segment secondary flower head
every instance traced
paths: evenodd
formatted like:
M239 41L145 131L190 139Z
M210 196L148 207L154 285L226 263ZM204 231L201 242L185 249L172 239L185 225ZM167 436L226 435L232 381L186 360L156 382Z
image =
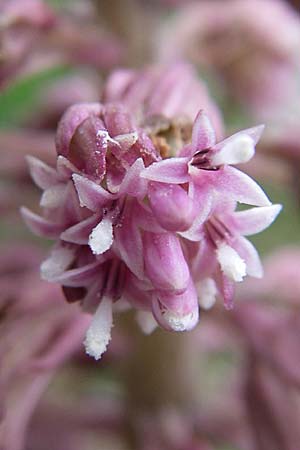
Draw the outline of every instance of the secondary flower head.
M28 158L31 174L35 182L43 191L41 199L42 217L23 207L23 216L30 228L39 235L56 239L56 243L48 259L42 264L41 271L43 279L61 284L68 302L80 300L83 310L95 313L84 341L87 353L99 359L109 343L113 310L130 306L139 310L138 321L147 333L158 324L171 332L191 330L199 321L199 302L205 309L212 305L217 295L224 297L226 306L232 306L233 283L241 281L245 275L262 276L258 256L251 244L241 236L257 232L269 225L279 212L280 206L273 206L261 188L248 176L229 165L248 161L254 155L254 149L262 131L262 126L240 132L218 143L215 130L205 113L200 111L193 122L186 110L184 131L176 122L162 126L168 118L161 112L150 113L149 84L138 77L129 87L135 94L125 101L122 92L120 78L115 87L119 94L103 103L75 105L67 110L58 127L56 143L58 156L56 169L33 158ZM166 98L175 102L173 79L168 71L166 77L160 75ZM246 212L234 212L237 202L259 206ZM140 98L141 107L137 109L136 96L142 84L143 88ZM174 139L179 128L182 132L179 139ZM187 77L186 72L182 71L180 79ZM188 99L181 98L182 107ZM129 99L136 105L130 107Z

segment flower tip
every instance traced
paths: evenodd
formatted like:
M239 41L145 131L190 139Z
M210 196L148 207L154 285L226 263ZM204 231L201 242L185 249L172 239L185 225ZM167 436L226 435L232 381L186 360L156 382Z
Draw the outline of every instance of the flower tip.
M104 352L105 352L109 343L111 339L112 317L112 303L110 299L104 296L96 312L93 317L92 321L89 328L88 328L84 342L86 353L90 356L94 357L95 360L99 360Z
M198 321L198 314L194 311L188 314L184 315L180 315L176 314L169 310L168 310L163 313L163 317L164 319L173 331L180 332L191 330L193 328L194 328Z
M94 336L92 333L87 333L86 338L84 341L84 343L86 354L92 357L96 360L100 360L103 353L106 351L107 347L109 341L106 342L106 341L102 339L97 335Z

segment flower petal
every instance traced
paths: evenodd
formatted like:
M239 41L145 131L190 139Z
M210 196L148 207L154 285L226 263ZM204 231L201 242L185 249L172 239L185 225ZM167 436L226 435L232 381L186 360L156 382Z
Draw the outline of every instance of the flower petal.
M60 235L65 226L60 223L56 223L49 221L38 215L34 213L25 207L21 207L20 211L24 221L31 231L39 236L50 238L56 238Z
M143 246L142 241L141 234L137 226L135 219L140 213L134 201L127 200L120 225L115 227L114 234L115 232L115 247L120 254L121 258L132 272L134 274L141 280L144 276Z
M214 129L208 117L203 110L200 110L195 120L193 125L192 136L192 146L195 152L201 150L208 149L215 145L216 137Z
M262 189L254 180L244 173L235 168L228 166L226 166L215 173L217 174L215 184L216 189L221 192L232 197L238 202L256 206L270 206L271 202L270 201Z
M129 195L143 199L147 192L147 181L140 176L142 172L145 168L142 158L138 158L134 163L128 170L120 186L119 194L125 195L125 194Z
M141 176L149 180L162 182L167 183L181 184L189 181L190 177L188 173L188 158L170 158L158 162L151 165L143 171L142 170Z
M116 197L110 193L97 184L83 176L77 175L79 174L74 174L73 177L74 184L79 197L80 205L86 207L92 211L97 212L103 208L107 203Z
M98 275L100 270L100 266L102 263L102 261L97 261L86 265L79 268L68 270L59 275L51 277L51 282L59 283L65 286L77 287L88 286L93 282Z
M95 214L65 230L60 236L61 240L81 245L88 245L89 235L91 234L92 230L99 222L100 218L98 214Z
M43 162L36 158L31 156L27 156L26 159L29 167L29 171L32 178L35 184L40 188L44 190L58 183L62 179L54 168L49 166Z
M263 274L263 270L260 258L258 253L256 249L250 241L243 237L238 237L233 243L232 245L236 250L240 256L246 263L246 271L248 275L258 278L262 278Z
M282 206L277 204L272 206L260 207L252 208L244 211L234 212L228 220L232 222L232 226L239 234L246 235L250 235L258 233L262 231L268 227L274 221L281 210Z
M173 292L181 293L187 288L190 277L189 268L185 259L179 240L175 234L169 233L157 234L146 232L144 234L144 250L145 268L149 278L157 290L166 290Z
M75 248L71 246L65 245L58 245L52 249L50 256L46 260L42 262L40 269L41 277L43 280L50 281L55 277L63 273L71 265L74 260L75 254Z

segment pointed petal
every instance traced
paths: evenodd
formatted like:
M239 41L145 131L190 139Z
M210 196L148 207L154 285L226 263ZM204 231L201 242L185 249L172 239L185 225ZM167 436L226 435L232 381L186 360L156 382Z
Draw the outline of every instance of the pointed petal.
M52 209L57 208L62 205L65 199L66 191L66 184L62 183L58 183L58 184L53 185L46 189L43 193L40 200L40 206L44 208L48 208Z
M100 266L102 263L102 261L96 261L96 262L88 264L82 267L74 269L68 270L59 275L51 277L51 282L59 283L65 286L78 287L89 286L91 282L95 280L101 270Z
M70 179L74 173L79 173L79 172L78 168L73 165L68 159L61 155L59 155L57 159L57 171L62 178L66 179Z
M42 280L51 281L54 277L58 276L66 270L71 265L74 260L75 254L75 248L71 246L63 245L59 245L54 247L50 255L41 265L40 270Z
M115 239L116 247L119 252L122 259L128 267L139 279L143 279L144 275L143 246L140 230L137 227L135 217L139 215L139 210L133 202L127 202L120 225L120 226L115 227Z
M98 255L102 254L110 248L113 242L113 229L112 222L110 217L104 217L99 223L92 231L89 237L88 244L94 254Z
M262 278L263 274L263 270L260 258L258 253L256 249L250 241L243 237L238 237L234 242L232 246L236 249L241 258L243 258L246 263L246 270L248 275L258 278Z
M120 186L119 194L125 195L125 194L140 198L140 199L144 198L147 192L147 183L146 179L141 177L141 173L145 168L142 158L138 158L134 163L128 170Z
M270 201L262 189L254 180L244 173L235 168L226 165L225 167L215 172L216 174L215 186L218 191L222 192L225 196L229 195L238 202L256 206L270 206L271 202Z
M61 179L59 175L55 169L49 166L43 162L36 158L31 156L27 156L26 159L29 167L29 171L32 178L35 184L40 188L44 190L58 183Z
M214 129L207 115L201 110L200 110L194 122L192 133L192 145L194 152L201 150L208 149L215 145L216 137Z
M251 209L244 211L234 212L228 221L231 221L233 229L237 232L242 235L252 235L260 232L267 228L274 221L281 210L282 206L277 204L271 206L251 208Z
M112 301L104 296L97 310L92 319L92 321L87 331L85 341L84 339L84 344L87 354L93 357L98 361L106 350L108 344L111 339L111 329L113 324L112 311Z
M88 245L89 236L94 228L99 222L100 218L98 214L95 214L65 230L60 237L63 241L69 242L81 245Z
M80 205L86 207L92 211L97 212L103 208L107 203L116 197L92 181L83 176L77 175L79 174L74 174L73 177L74 184L79 197Z
M188 173L188 158L169 158L156 163L154 163L144 170L141 174L141 176L149 180L162 182L167 183L181 184L189 181L190 177Z
M54 223L34 213L25 207L22 207L20 211L24 221L31 231L39 236L50 238L57 238L63 230L64 226L60 223Z
M203 225L209 216L211 212L213 204L213 198L210 192L206 189L199 189L195 186L194 198L195 196L194 205L196 202L195 208L198 212L196 217L193 222L191 227L187 231L178 233L183 237L188 240L197 242L201 240L203 236Z

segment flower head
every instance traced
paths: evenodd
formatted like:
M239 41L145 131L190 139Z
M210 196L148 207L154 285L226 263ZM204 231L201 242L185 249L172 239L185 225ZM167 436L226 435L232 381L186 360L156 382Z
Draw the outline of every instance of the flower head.
M56 239L56 243L49 258L41 265L43 279L61 284L68 302L80 300L84 310L94 314L85 342L87 353L99 359L110 341L113 309L122 303L143 311L138 316L138 321L145 330L153 329L156 322L169 331L184 331L192 329L199 320L199 302L205 309L212 305L217 294L223 295L226 306L232 306L233 282L242 280L246 274L257 276L261 274L258 256L251 244L242 236L259 231L269 225L279 212L280 207L272 205L261 188L249 177L229 165L248 161L253 155L262 127L248 129L218 143L215 130L207 116L200 110L193 124L188 115L189 124L180 140L181 147L174 150L172 146L177 128L168 126L165 135L161 127L154 128L153 121L159 111L161 116L156 126L165 120L164 112L154 109L154 100L149 97L149 83L142 78L132 79L132 74L119 73L113 83L111 79L106 94L113 103L75 105L66 112L58 127L56 143L58 156L56 169L29 157L30 171L35 182L43 191L41 202L43 216L39 216L24 207L22 211L25 221L33 231L40 235ZM186 100L175 95L174 79L186 82L187 73L182 70L181 75L168 73L161 77L161 98L176 105L175 111ZM234 212L237 202L260 206L245 212ZM124 99L123 85L135 93ZM112 100L112 85L117 91Z

